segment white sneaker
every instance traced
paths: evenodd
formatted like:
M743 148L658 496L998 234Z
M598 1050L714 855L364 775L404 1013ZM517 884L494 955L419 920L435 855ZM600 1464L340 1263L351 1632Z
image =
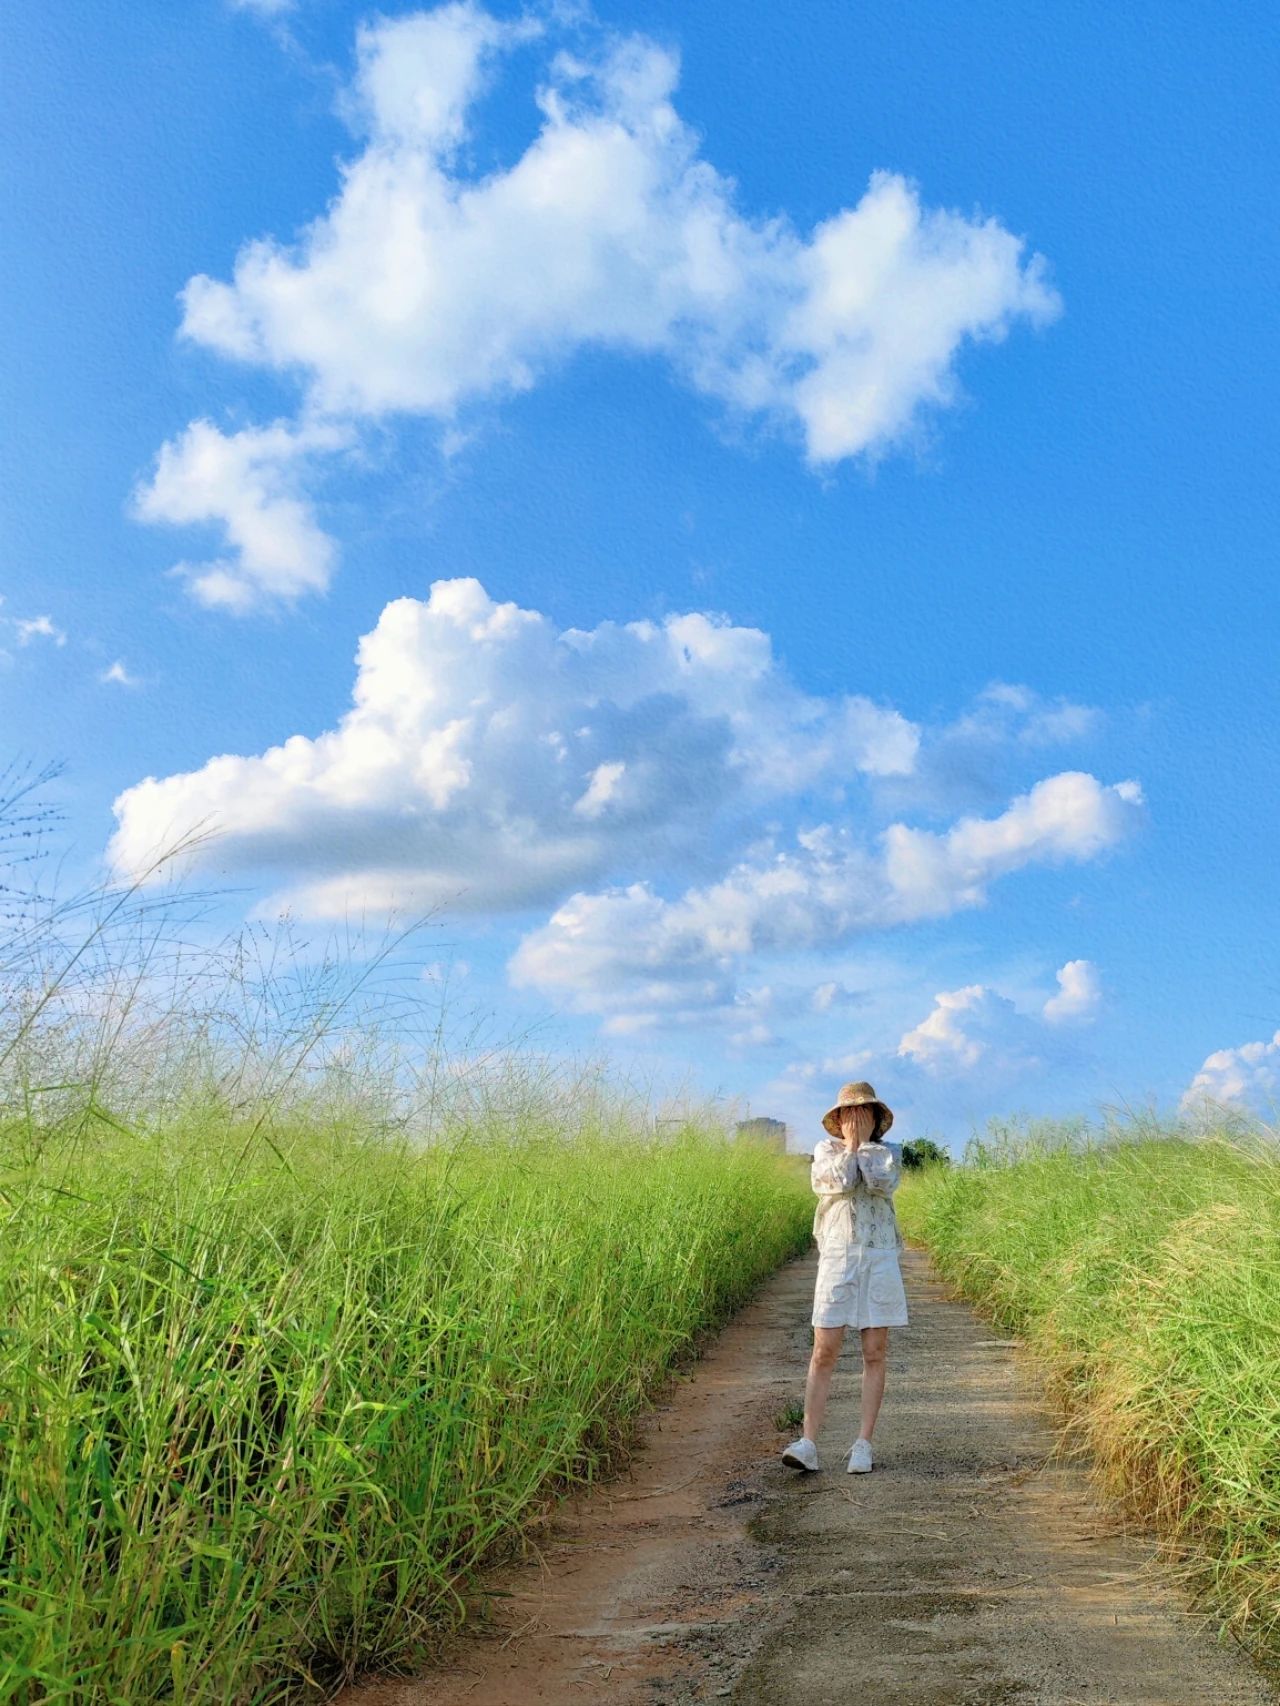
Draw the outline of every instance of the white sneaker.
M850 1451L847 1464L847 1472L866 1472L871 1470L873 1466L872 1448L870 1442L860 1436L854 1443Z
M803 1436L785 1448L782 1454L783 1463L793 1467L811 1471L819 1470L819 1462L815 1442Z

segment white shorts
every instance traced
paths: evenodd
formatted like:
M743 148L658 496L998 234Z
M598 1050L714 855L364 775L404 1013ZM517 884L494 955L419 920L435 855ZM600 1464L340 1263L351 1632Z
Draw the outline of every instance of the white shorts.
M823 1327L850 1326L858 1328L908 1325L908 1313L897 1248L870 1248L836 1241L824 1251L820 1251L811 1325Z

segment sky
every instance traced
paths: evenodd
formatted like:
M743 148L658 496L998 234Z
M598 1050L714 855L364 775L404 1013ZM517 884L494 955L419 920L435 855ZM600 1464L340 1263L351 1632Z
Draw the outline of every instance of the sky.
M143 0L107 11L70 0L10 12L4 114L0 703L5 761L53 762L73 868L131 881L196 823L217 832L180 866L235 919L425 916L423 1001L445 981L501 1028L787 1122L791 1147L810 1148L842 1082L866 1078L895 1110L895 1136L961 1145L991 1120L1243 1108L1274 1120L1280 1075L1276 636L1276 13L1259 5L719 4L352 6L344 0Z

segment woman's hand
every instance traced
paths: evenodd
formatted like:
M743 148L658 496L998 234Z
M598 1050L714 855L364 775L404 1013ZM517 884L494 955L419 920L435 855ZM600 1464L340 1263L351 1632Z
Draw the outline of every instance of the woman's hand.
M875 1127L876 1116L871 1108L866 1106L845 1107L841 1112L840 1120L841 1128L841 1138L847 1153L855 1151L870 1139L871 1134Z

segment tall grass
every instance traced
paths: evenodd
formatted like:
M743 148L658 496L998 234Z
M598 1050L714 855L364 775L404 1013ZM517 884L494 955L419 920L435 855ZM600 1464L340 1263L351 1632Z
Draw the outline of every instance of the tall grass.
M229 1120L179 1120L148 1141L106 1132L75 1164L39 1164L5 1180L0 1275L5 1327L0 1396L0 1556L7 1582L0 1618L0 1697L13 1699L282 1701L289 1680L317 1698L360 1666L428 1659L432 1633L465 1617L474 1570L504 1547L552 1488L589 1478L677 1352L741 1301L762 1275L807 1244L809 1211L790 1167L762 1150L692 1128L660 1143L622 1125L566 1141L555 1131L477 1134L421 1152L313 1116L274 1127L272 1148L237 1172L246 1132Z
M1089 1451L1101 1491L1162 1541L1163 1557L1202 1605L1270 1670L1280 1675L1280 1151L1268 1130L1241 1122L1226 1135L1142 1123L1083 1142L1070 1140L1065 1129L971 1144L964 1166L926 1170L905 1180L899 1198L903 1230L929 1247L942 1274L999 1326L1022 1335L1043 1363L1069 1435Z
M93 889L64 902L40 880L8 883L0 966L8 997L0 1021L0 1702L318 1702L361 1669L428 1663L442 1634L483 1608L485 1566L510 1551L559 1493L613 1463L663 1373L809 1237L811 1196L794 1166L751 1143L733 1144L710 1109L659 1141L643 1099L602 1070L449 1029L403 933L373 945L312 943L285 925L214 939L201 929L202 899L179 891Z

